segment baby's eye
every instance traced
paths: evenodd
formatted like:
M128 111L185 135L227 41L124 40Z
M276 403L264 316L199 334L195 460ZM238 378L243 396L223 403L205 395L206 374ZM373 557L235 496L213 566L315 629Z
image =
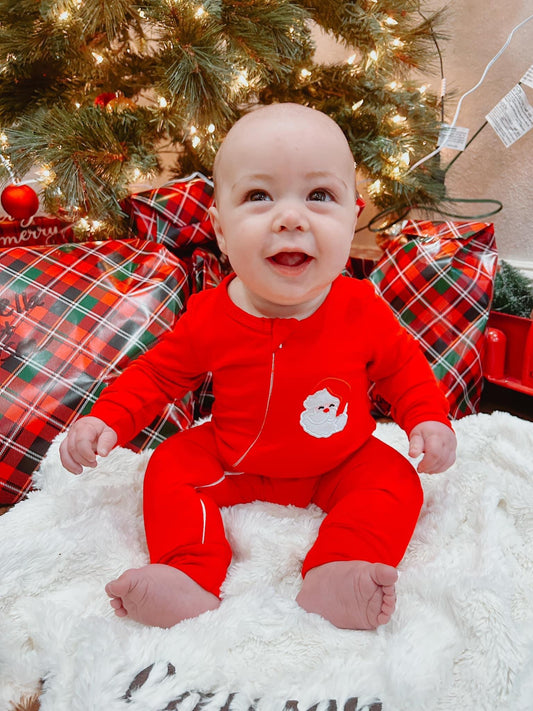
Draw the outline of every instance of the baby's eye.
M248 201L267 201L271 199L267 192L262 190L252 190L247 194L246 199Z
M315 201L329 201L333 199L331 193L324 189L316 189L309 193L308 200Z

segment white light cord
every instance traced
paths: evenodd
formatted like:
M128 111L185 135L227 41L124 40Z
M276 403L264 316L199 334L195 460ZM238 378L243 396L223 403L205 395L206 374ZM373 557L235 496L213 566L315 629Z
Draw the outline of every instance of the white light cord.
M531 15L525 19L513 28L504 44L497 54L490 61L487 65L480 79L476 85L465 93L459 100L453 120L450 125L450 129L455 127L462 103L465 98L479 88L483 82L489 70L502 54L509 45L515 32L525 24L533 19L533 15ZM407 173L409 173L420 165L439 153L442 149L446 147L446 139L442 144L433 151L410 167Z

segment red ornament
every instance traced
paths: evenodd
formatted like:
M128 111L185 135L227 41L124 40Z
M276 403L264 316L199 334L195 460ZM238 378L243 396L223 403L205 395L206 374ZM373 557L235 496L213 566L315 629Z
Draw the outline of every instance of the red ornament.
M104 109L110 101L116 98L116 92L105 92L98 95L94 100L94 105Z
M19 220L27 219L34 215L39 208L39 200L37 194L30 186L22 184L18 185L10 184L3 190L0 200L3 207L8 214L13 218Z

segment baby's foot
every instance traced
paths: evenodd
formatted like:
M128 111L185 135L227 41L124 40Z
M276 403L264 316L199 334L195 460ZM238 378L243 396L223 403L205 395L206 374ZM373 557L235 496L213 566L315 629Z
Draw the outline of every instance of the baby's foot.
M374 564L363 561L335 561L311 569L306 575L301 589L296 599L299 605L307 611L319 614L337 627L345 629L364 630L373 629L388 622L395 608L395 584L398 574L395 568L381 563Z
M105 588L106 592L111 599L110 603L118 617L128 616L145 625L167 628L171 627L185 619L195 617L208 610L216 609L221 602L217 597L203 588L183 572L170 566L161 564L152 564L136 569L128 569L119 578L108 583Z

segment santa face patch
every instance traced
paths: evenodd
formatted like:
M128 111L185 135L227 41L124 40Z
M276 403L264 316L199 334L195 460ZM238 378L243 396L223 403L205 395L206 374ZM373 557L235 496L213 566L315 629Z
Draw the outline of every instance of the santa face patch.
M315 391L304 400L304 409L300 416L300 424L306 433L316 438L327 438L338 432L342 431L346 425L348 418L348 397L350 386L344 381L332 378L328 378L320 383Z

